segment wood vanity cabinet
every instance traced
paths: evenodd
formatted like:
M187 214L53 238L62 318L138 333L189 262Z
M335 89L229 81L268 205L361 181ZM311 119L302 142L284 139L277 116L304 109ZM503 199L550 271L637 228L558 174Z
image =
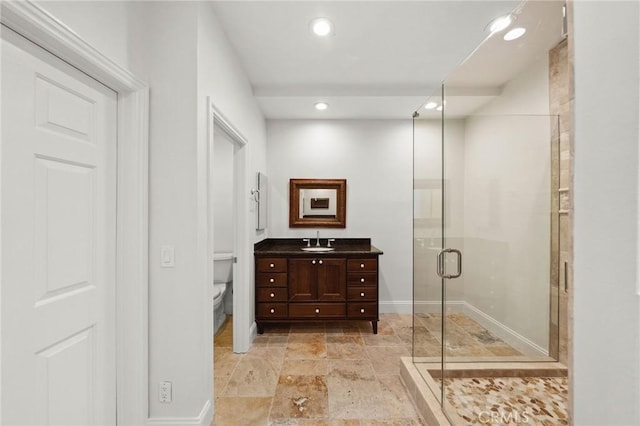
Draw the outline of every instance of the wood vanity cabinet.
M339 320L361 320L371 321L374 334L377 334L378 308L378 254L355 254L341 256L338 252L330 254L314 255L310 254L290 256L269 254L262 257L256 250L255 257L256 273L255 277L256 311L256 321L259 333L263 334L265 323L297 322Z

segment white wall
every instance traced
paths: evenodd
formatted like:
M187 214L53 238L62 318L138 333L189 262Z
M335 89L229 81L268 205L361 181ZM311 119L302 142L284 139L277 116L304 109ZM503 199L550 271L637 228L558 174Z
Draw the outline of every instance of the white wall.
M414 295L416 302L416 312L439 312L442 298L441 278L436 274L437 255L442 246L442 216L436 211L443 206L432 199L436 204L431 209L434 216L430 219L415 219L414 224L414 249L413 258L414 280ZM445 128L445 168L446 172L445 209L445 247L456 248L464 251L464 157L465 123L462 119L447 120ZM438 190L442 190L442 125L440 120L419 119L414 121L414 186L417 196L424 187L437 189L431 197L443 197ZM459 302L464 300L464 289L465 273L460 278L447 282L447 302ZM413 207L417 217L423 216L419 207ZM449 263L446 270L450 271L456 266ZM455 260L452 256L449 261Z
M289 228L288 222L289 202L289 178L347 178L347 208L346 229L320 229L320 237L370 237L374 245L385 252L380 259L380 312L411 312L412 200L412 126L410 117L407 120L268 120L267 125L268 151L267 156L269 183L269 224L270 236L276 238L302 238L315 236L315 229L303 228Z
M573 362L574 384L574 424L579 425L640 425L640 317L637 270L639 262L638 254L639 90L639 2L590 2L574 1L575 127L574 320Z
M207 279L207 269L211 259L206 258L207 236L202 227L206 220L206 157L203 152L207 142L207 97L211 96L218 109L249 141L243 153L247 172L239 182L248 198L256 169L266 169L266 143L264 119L252 96L250 84L213 14L211 6L203 2L54 2L43 1L41 5L114 61L128 68L150 86L150 227L149 258L149 424L177 424L210 421L211 412L202 411L213 402L212 343L211 326L212 308L211 287ZM248 237L244 249L249 257L252 243L265 236L253 230L255 222L247 203L247 210L238 214ZM159 268L159 245L175 246L175 269ZM161 405L157 400L157 387L160 380L173 381L173 403ZM248 283L252 283L252 267L243 272ZM248 331L254 310L249 309L250 315L244 322ZM254 303L251 293L246 303Z
M548 61L545 57L505 85L500 96L478 110L465 120L464 161L464 200L464 277L464 297L466 302L546 350L549 338L550 248L550 200L551 156L550 129L549 108Z
M215 126L213 164L214 228L214 248L215 252L232 252L234 248L234 231L233 227L234 223L234 204L233 200L234 178L234 144L222 130L217 126Z
M130 19L131 1L59 1L37 0L36 3L58 19L87 41L91 45L122 67L132 70L131 63L131 58L135 57L135 47L130 36L129 26L134 24Z

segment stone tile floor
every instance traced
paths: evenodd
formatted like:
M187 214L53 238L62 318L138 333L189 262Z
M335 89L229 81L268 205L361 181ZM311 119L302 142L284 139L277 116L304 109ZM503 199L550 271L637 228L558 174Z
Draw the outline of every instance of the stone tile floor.
M229 319L215 338L214 351L215 416L213 426L254 425L335 425L350 426L389 425L400 426L423 425L399 376L399 357L411 355L412 315L382 314L377 335L372 334L371 322L332 322L324 324L288 325L265 327L265 334L257 336L250 350L245 354L232 353L232 327Z
M568 385L566 377L533 377L513 378L497 377L495 378L467 378L445 379L446 388L445 393L447 399L451 406L450 414L457 416L456 423L461 425L478 424L531 424L549 426L568 425Z
M371 322L328 322L324 324L296 324L265 327L265 334L257 336L251 349L245 354L233 354L232 349L232 320L228 319L215 338L214 349L215 418L213 424L218 426L253 425L423 425L399 377L399 357L411 355L414 327L412 315L382 314L378 326L378 335L372 334ZM447 315L447 356L475 357L520 356L519 352L464 315L455 313ZM416 314L415 319L415 355L423 357L439 356L441 349L441 314Z
M447 320L446 327L447 339L445 347L446 355L449 359L457 357L499 357L522 356L522 353L512 347L499 338L493 335L486 329L465 315L458 313L450 313L446 315ZM441 337L442 315L434 313L418 313L415 317L415 334L416 344L414 356L427 357L440 356L441 350ZM411 341L411 333L407 336Z

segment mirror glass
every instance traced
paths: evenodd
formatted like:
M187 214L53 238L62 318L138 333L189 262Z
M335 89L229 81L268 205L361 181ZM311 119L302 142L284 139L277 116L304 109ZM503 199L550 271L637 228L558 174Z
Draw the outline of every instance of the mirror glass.
M346 224L346 180L342 179L290 179L290 227L329 227L344 228Z
M322 218L335 219L337 212L336 206L337 198L337 191L334 189L301 189L300 191L299 204L299 218Z

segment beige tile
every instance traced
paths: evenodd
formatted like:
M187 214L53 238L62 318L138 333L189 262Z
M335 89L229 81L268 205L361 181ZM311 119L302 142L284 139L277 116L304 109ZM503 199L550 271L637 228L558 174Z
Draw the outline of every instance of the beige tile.
M392 335L384 335L380 334L374 335L368 335L364 334L362 336L366 346L402 346L403 342L400 340L398 336L394 334Z
M325 376L310 376L282 375L279 379L270 414L270 419L275 419L282 418L286 419L297 418L328 418L328 395L327 384L325 380Z
M362 423L358 420L339 420L341 419L312 420L302 419L298 421L298 425L303 426L358 426Z
M212 424L215 426L232 426L236 425L251 426L263 426L267 425L269 412L271 404L271 398L267 397L263 398L245 397L221 397L215 399L215 416Z
M289 337L288 342L306 343L315 342L322 342L326 341L326 333L322 332L317 332L317 330L314 332L300 332L290 333Z
M397 418L395 419L367 420L362 420L360 423L361 426L416 426L425 425L419 419L415 418Z
M409 394L407 390L402 383L399 375L394 375L392 376L378 376L378 382L380 383L381 391L384 403L386 406L387 414L389 418L410 418L417 419L418 416L415 410Z
M230 378L229 382L222 393L225 396L237 396L252 397L273 396L277 383L280 367L276 365L274 357L263 358L256 356L246 356L241 359Z
M367 355L362 337L358 335L337 335L332 336L327 336L327 358L338 359L366 359Z
M328 362L323 359L286 359L283 364L280 373L281 376L292 375L316 375L323 376L327 374L328 370Z
M372 366L376 375L398 375L400 367L400 358L404 356L409 356L410 352L403 346L381 346L377 347L367 347L367 351Z
M242 354L237 354L233 353L230 347L214 348L214 391L216 396L223 393L236 367L244 355Z
M286 350L286 359L319 359L326 358L327 346L325 342L316 340L317 341L303 342L288 342Z
M326 379L329 391L329 408L330 418L341 419L359 419L388 418L379 383L375 377L371 363L367 360L331 360L329 364L329 374Z

